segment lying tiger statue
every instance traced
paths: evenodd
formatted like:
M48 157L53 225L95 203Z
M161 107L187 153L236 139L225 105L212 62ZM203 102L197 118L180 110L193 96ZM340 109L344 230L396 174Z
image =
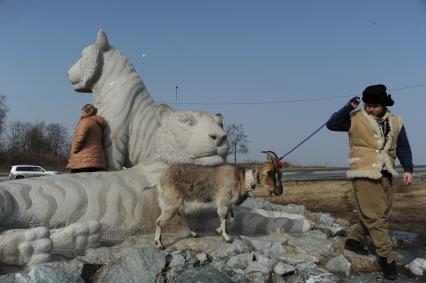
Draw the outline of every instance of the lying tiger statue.
M193 156L208 149L207 154L200 156L198 164L205 160L210 164L212 158L222 164L228 151L228 145L223 128L223 120L221 115L213 115L203 112L193 111L181 112L164 105L158 107L160 126L156 131L151 146L156 153L158 162L141 164L125 170L74 174L66 174L11 181L0 183L0 229L35 228L28 230L11 230L0 233L0 262L8 264L22 264L45 262L51 260L52 251L66 252L99 246L101 239L121 239L138 234L154 232L155 220L159 214L157 203L157 191L154 185L158 177L168 164L184 162L193 162Z
M2 230L9 229L0 234L0 262L8 264L21 265L51 261L53 253L69 252L99 246L102 240L121 239L138 234L153 233L155 229L155 220L160 213L157 203L157 192L155 182L168 164L176 164L190 162L193 154L208 147L215 153L226 154L228 150L227 141L217 141L224 138L223 123L220 115L213 115L203 112L192 111L182 112L161 106L162 123L155 133L154 146L161 161L156 164L141 164L125 170L115 171L57 175L11 181L0 183L0 226ZM264 233L281 229L286 232L303 232L309 229L305 220L300 217L291 220L287 214L269 215L264 211L254 211L242 207L235 210L235 223L246 223L232 227L229 231L243 234ZM208 232L213 231L217 225L216 215L190 217L190 222L196 231ZM174 230L179 229L179 222L174 222L169 229ZM211 135L212 131L216 133L215 140ZM16 228L33 228L25 230Z

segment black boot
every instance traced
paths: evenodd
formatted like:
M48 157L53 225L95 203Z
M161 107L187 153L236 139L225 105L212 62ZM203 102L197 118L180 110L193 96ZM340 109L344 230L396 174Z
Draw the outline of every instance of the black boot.
M361 255L368 255L368 252L361 243L362 242L351 239L347 239L345 243L345 249L348 250L349 250Z
M387 258L385 257L379 257L379 264L381 267L383 271L384 278L388 280L393 280L397 279L397 270L396 261L394 260L390 263L387 262Z

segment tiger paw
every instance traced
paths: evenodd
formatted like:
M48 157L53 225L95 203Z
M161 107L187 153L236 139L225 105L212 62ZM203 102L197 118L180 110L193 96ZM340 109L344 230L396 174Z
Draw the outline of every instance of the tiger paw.
M53 250L57 252L64 251L75 251L82 250L99 246L101 241L102 231L100 222L95 220L89 220L91 221L80 222L74 223L61 229L56 230L51 236L53 243Z
M52 255L52 241L50 238L50 234L48 229L44 227L38 227L26 231L24 235L25 239L18 247L19 251L23 258L25 263L29 265L34 264L42 263L51 261Z
M37 264L51 261L52 255L52 242L49 236L49 230L43 226L31 229L13 230L3 232L0 236L0 262L6 264L23 266L29 264Z

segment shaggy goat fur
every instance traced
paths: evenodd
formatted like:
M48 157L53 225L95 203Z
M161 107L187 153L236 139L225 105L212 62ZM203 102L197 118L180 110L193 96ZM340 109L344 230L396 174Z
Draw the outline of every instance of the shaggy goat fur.
M230 222L232 214L232 208L244 199L253 186L259 185L278 195L282 194L281 174L280 170L275 167L272 162L266 162L261 165L255 170L248 170L230 165L213 166L177 165L171 166L162 176L160 180L159 191L159 203L161 210L161 214L156 222L155 243L157 247L162 247L161 236L162 227L177 213L181 216L182 223L191 235L196 238L196 233L190 229L183 214L187 214L202 208L216 208L220 219L220 227L216 230L219 235L220 233L226 242L231 242L232 238L226 233L226 222ZM247 183L248 178L255 182Z

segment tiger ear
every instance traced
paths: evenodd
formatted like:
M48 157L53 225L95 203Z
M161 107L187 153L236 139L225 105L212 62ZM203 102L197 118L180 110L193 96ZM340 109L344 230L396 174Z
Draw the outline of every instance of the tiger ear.
M108 39L105 33L102 29L98 29L97 34L96 43L95 43L99 48L99 49L103 51L107 51L110 47L108 41Z
M158 104L157 116L157 120L161 122L160 123L162 123L162 121L168 117L173 113L176 111L168 105L166 104L160 104L159 106Z
M214 115L215 119L215 122L223 128L224 126L224 118L222 114L220 113L218 113Z

